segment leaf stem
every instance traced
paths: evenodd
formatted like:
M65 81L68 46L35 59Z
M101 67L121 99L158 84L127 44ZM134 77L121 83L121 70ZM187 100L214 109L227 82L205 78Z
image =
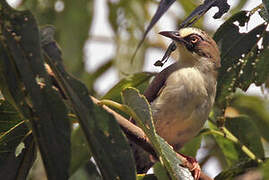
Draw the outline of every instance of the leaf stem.
M235 143L236 144L238 144L241 148L241 149L250 159L255 160L259 163L260 163L264 162L256 156L250 149L240 142L238 138L233 135L226 127L222 127L223 132L216 130L210 129L206 132L202 134L208 134L210 133L218 135L223 137Z
M129 115L131 115L130 111L129 110L126 106L111 100L105 99L101 100L96 104L103 106L101 105L104 105L116 108L116 109L120 110L125 113Z

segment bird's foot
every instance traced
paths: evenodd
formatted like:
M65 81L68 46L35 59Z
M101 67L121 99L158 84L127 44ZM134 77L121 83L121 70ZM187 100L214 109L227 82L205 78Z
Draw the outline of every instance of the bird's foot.
M180 153L180 155L184 157L185 159L185 161L183 161L183 166L187 167L190 171L191 173L192 171L192 174L195 180L198 180L200 178L201 170L200 166L196 159L192 157L188 156L185 155Z

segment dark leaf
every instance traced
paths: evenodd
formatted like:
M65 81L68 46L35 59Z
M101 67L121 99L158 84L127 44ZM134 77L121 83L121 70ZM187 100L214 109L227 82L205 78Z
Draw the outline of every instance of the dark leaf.
M145 38L148 33L157 22L168 9L175 1L176 0L161 0L161 2L159 4L158 8L155 13L150 22L150 23L146 29L143 35L143 36L135 50L134 54L132 58L132 60L133 60L137 52L143 43L145 39Z
M42 45L47 62L51 67L55 75L57 82L62 89L73 108L89 145L93 156L100 169L103 179L135 179L135 172L134 161L132 157L130 148L119 126L112 115L108 113L100 107L93 104L92 100L90 99L88 91L85 85L68 74L63 67L62 63L61 55L55 41L46 41L46 39L52 39L53 34L47 33L48 32L54 33L51 27L45 27L42 31L42 35L46 36L43 40Z
M215 41L217 42L221 52L221 63L222 67L219 71L216 101L219 106L222 107L226 105L226 101L230 94L235 91L235 89L241 84L237 80L241 75L243 70L241 69L244 67L244 63L242 59L244 57L255 47L258 41L260 36L264 33L266 26L262 24L258 26L251 31L247 33L239 33L239 27L233 23L238 22L242 26L249 21L249 17L246 11L241 11L233 16L222 25L217 31L214 36Z
M213 16L215 19L219 18L225 13L229 11L230 5L228 5L227 0L205 0L203 4L202 4L192 11L190 15L179 25L179 28L186 27L191 25L194 23L204 14L212 7L218 7L219 11ZM156 23L161 17L175 1L176 0L162 0L159 4L158 8L153 17L149 25L144 33L142 38L139 43L136 49L132 58L132 60L133 60L138 50L144 41L145 38L148 33Z
M228 130L239 139L239 141L253 152L258 158L263 159L264 157L264 151L263 146L261 140L261 136L257 127L256 128L256 123L252 121L252 120L245 116L240 116L242 117L232 118L226 118L225 125ZM242 159L242 158L243 157L239 158Z
M35 159L35 154L36 150L34 144L32 136L26 125L24 120L22 120L17 111L6 101L0 99L0 120L1 118L0 125L0 179L25 179Z
M242 66L240 68L240 73L235 82L236 85L243 90L246 91L251 84L254 83L258 86L262 85L267 79L269 72L268 67L269 69L269 61L267 61L267 57L269 56L268 41L268 37L269 33L268 32L264 32L262 36L263 40L262 47L261 47L257 44L251 51L246 57L241 60L241 62L243 62Z
M156 176L153 174L139 174L138 173L137 178L136 180L158 180Z
M216 19L220 18L224 13L228 12L230 5L228 5L227 0L205 0L204 3L199 6L194 10L191 13L179 26L180 28L189 26L196 22L197 20L211 8L214 7L218 7L219 10L213 17Z
M267 22L269 22L269 15L267 10L264 6L258 11L260 16Z
M80 126L78 126L72 131L71 140L71 156L70 171L69 169L70 175L71 175L75 173L76 171L77 170L88 162L92 156L86 139Z
M238 95L234 97L233 98L231 102L231 106L237 110L242 114L244 114L250 117L250 119L254 122L263 138L265 138L268 142L269 140L269 130L268 132L269 126L269 115L267 107L268 107L267 103L265 103L265 101L258 97L252 96Z
M102 180L102 178L98 171L97 167L95 163L91 161L88 161L87 165L86 163L73 174L69 179L70 180Z
M256 168L258 167L258 163L257 162L253 160L248 160L250 161L243 161L239 163L238 163L231 168L230 168L227 170L223 171L214 178L216 180L234 180L235 178L236 177L244 173L250 169L252 168Z
M8 135L0 139L0 145L1 151L6 151L8 152L2 153L1 153L0 174L0 178L3 179L7 180L11 180L15 179L22 180L26 179L30 169L32 166L36 157L36 147L34 143L32 134L28 135L14 150L14 147L8 151L8 148L6 146L3 150L3 145L8 144L5 141L9 139L9 143L12 143L8 145L10 147L15 145L15 141L11 142L10 142L10 138L14 137L22 128L24 127L20 126L13 131ZM21 140L23 140L17 138L16 141ZM23 146L19 150L20 145ZM4 157L4 159L2 155L6 156ZM16 152L17 149L19 152Z
M266 14L267 19L266 17L268 23L269 15L269 1L267 0L262 0Z
M5 49L4 52L9 54L4 55L5 66L9 63L14 67L11 75L18 75L28 95L24 99L29 108L27 112L19 106L19 109L30 121L34 137L39 147L45 167L48 177L52 179L64 179L68 178L69 161L70 153L70 126L68 121L66 108L58 93L55 89L53 89L48 75L45 70L40 48L39 33L35 20L29 11L23 11L21 12L11 9L5 2L1 1L1 4L4 10L0 14L1 23L0 21L1 28L4 38L1 39L1 43ZM14 85L8 82L7 85L9 89Z

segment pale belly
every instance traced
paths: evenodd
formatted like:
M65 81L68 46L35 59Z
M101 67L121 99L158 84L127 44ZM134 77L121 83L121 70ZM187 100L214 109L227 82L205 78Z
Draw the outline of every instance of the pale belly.
M186 69L188 70L175 72L170 75L168 79L165 87L160 95L151 105L153 113L153 117L157 133L167 141L171 145L178 150L184 144L195 136L203 126L208 116L213 104L215 96L215 86L214 84L213 93L209 93L207 89L204 85L204 80L202 76L198 74L196 70L190 69Z

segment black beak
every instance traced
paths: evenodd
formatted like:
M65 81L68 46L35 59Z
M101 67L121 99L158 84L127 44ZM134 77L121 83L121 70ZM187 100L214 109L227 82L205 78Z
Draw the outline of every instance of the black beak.
M177 42L181 42L185 43L185 40L181 37L180 36L179 32L177 31L162 31L158 33L166 37L170 38L175 41Z

